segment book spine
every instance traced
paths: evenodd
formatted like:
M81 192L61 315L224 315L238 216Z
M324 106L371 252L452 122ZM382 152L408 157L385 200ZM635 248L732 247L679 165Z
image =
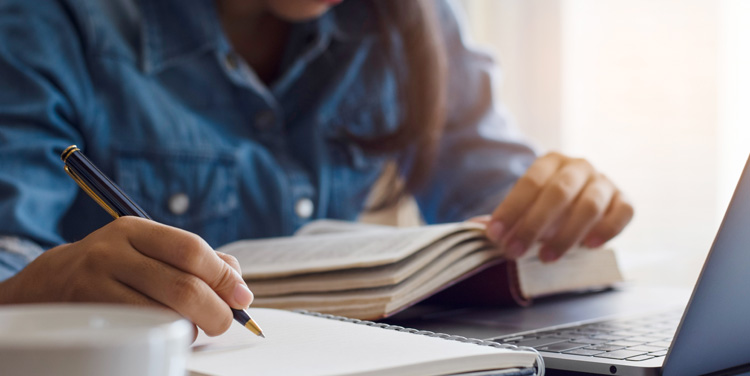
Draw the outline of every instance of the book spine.
M544 376L545 372L544 360L537 350L530 347L511 345L513 344L502 344L497 342L454 335L410 328L384 323L379 323L372 321L363 320L304 310L295 310L296 313L318 317L374 327L378 327L384 329L410 333L418 335L422 335L478 345L512 350L532 352L536 354L536 362L535 367L537 376Z

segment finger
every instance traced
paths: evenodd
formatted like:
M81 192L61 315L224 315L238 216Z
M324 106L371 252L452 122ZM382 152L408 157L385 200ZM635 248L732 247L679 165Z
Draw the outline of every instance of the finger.
M246 308L251 302L253 297L239 273L220 258L215 252L203 239L196 235L183 230L157 223L153 221L132 217L122 217L112 222L126 235L131 245L141 253L152 258L173 266L180 270L198 277L205 282L224 300L233 308Z
M232 268L237 271L240 276L242 276L241 266L238 260L234 256L221 252L216 251L216 255L220 258L225 262ZM254 299L254 296L251 292L250 299L250 303L247 305L251 304ZM243 283L247 284L245 283L243 277Z
M507 251L510 258L520 257L536 239L538 239L548 226L556 221L562 212L566 210L580 194L593 172L593 168L587 161L578 159L565 165L551 178L529 210L521 219L517 227L513 229L514 233L507 242Z
M604 216L585 237L583 244L590 248L597 248L617 235L623 230L632 219L634 214L634 209L631 203L624 197L622 193L618 191L613 198L611 203Z
M480 216L477 216L467 219L466 222L478 223L479 224L485 225L485 226L489 224L491 220L491 216L489 215L484 215Z
M221 252L216 251L216 255L225 262L232 268L237 271L241 276L242 274L240 265L238 261L234 256Z
M560 154L554 153L550 153L536 160L514 186L505 198L495 210L492 214L492 220L488 226L487 235L490 240L496 243L500 243L509 230L514 227L516 223L532 204L549 180L556 172L562 164L563 158Z
M66 282L62 298L64 301L81 303L88 302L125 304L143 307L155 307L169 309L165 305L127 286L112 278L101 278L94 280L91 278L81 277Z
M559 230L549 239L545 242L540 251L539 256L540 260L547 262L555 261L582 239L603 216L616 192L616 188L606 177L599 175L589 181L581 194L576 200L571 211L571 214Z
M113 268L113 276L119 281L137 291L169 307L199 326L209 335L219 335L228 329L232 321L232 314L227 303L218 296L205 281L191 274L186 273L160 261L148 257L136 252L122 253L121 265L127 265L128 267Z
M108 280L103 284L99 282L93 290L96 291L98 296L89 301L99 303L123 303L136 306L157 308L172 311L169 307L149 297L122 283L115 280ZM196 325L191 323L193 336L193 343L197 337L197 329ZM110 286L109 288L104 286Z

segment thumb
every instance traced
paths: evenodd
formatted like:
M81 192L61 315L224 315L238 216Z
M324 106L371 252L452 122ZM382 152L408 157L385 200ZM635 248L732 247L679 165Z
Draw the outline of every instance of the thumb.
M234 257L221 253L216 254L223 260L221 269L213 283L208 284L231 308L240 309L247 308L252 302L254 297L244 281L239 271L239 265Z

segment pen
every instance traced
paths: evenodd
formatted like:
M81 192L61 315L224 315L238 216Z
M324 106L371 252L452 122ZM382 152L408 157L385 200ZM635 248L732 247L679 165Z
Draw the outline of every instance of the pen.
M64 163L64 171L95 201L111 215L115 218L123 216L134 216L148 219L152 218L132 200L113 182L100 171L80 150L76 145L71 145L62 152L61 158ZM256 322L250 317L246 311L232 308L233 318L255 334L264 338L266 337Z

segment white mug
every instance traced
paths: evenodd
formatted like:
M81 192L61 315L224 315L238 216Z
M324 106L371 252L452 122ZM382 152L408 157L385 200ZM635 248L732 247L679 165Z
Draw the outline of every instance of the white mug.
M90 304L33 304L0 306L0 374L5 376L56 375L95 376L184 376L187 358L192 337L192 326L174 312L160 309L118 305Z

